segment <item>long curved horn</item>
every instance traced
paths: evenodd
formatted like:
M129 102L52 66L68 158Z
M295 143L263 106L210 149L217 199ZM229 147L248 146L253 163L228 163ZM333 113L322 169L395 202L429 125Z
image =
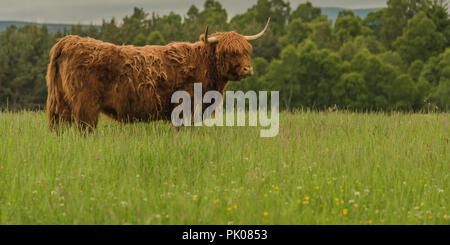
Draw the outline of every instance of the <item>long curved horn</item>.
M218 39L214 37L208 37L208 25L207 25L205 30L204 37L205 43L217 43L218 41Z
M256 40L263 36L267 30L269 26L271 18L272 17L269 17L265 27L261 32L255 35L251 36L245 36L246 40L251 41Z

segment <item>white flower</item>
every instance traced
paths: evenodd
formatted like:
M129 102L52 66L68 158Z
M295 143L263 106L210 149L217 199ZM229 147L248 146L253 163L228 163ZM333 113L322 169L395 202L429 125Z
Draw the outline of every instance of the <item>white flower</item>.
M354 195L359 197L360 196L360 192L354 192Z
M128 206L128 203L124 201L121 201L121 205L124 206Z
M444 191L443 189L439 189L438 187L438 192L441 193L445 192Z
M365 194L367 194L371 191L368 189L366 189L364 190Z
M302 186L297 186L298 191L299 190L302 190Z
M349 203L352 204L355 202L352 198L350 201L349 199Z

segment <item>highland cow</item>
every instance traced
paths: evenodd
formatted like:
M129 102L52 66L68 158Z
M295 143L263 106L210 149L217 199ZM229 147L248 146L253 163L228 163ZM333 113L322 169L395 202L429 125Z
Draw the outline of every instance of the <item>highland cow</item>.
M252 51L251 41L259 38L267 31L270 21L270 17L264 30L255 36L243 36L233 31L229 32L221 32L208 36L208 28L200 37L200 41L194 43L182 42L174 42L164 46L147 45L143 47L127 46L120 46L93 39L70 35L59 40L50 51L50 61L47 72L47 85L48 89L47 106L48 121L51 129L55 129L60 122L75 123L81 128L89 131L96 127L99 114L103 113L112 118L122 122L162 120L171 120L171 110L177 105L171 103L171 95L178 90L184 90L193 96L194 83L202 83L203 94L212 89L223 93L229 81L239 81L253 74L250 58Z

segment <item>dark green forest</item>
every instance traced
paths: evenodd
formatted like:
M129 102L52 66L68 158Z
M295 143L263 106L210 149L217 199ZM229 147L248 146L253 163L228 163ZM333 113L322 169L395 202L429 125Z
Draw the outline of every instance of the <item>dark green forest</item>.
M272 17L271 28L262 39L254 42L253 63L255 75L242 82L232 83L228 90L280 90L280 104L283 109L305 108L326 109L335 105L340 108L358 111L388 111L392 110L413 111L440 111L450 109L450 24L447 1L443 0L388 0L387 7L371 13L364 20L349 10L342 10L335 22L321 13L321 9L308 2L297 6L290 6L289 2L281 0L260 0L243 14L229 16L218 0L206 0L202 8L192 5L184 16L173 13L161 16L156 13L148 13L139 7L120 21L115 19L103 20L102 25L85 27L77 25L50 33L46 25L38 26L31 24L19 28L10 26L0 34L0 109L44 109L47 93L45 78L50 49L60 37L70 34L91 37L112 43L137 46L166 44L173 41L197 41L208 23L211 32L234 30L245 35L252 35L263 28L268 16Z

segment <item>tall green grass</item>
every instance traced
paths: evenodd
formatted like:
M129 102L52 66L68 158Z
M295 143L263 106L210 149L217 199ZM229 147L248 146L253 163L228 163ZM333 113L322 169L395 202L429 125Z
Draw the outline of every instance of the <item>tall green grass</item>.
M218 127L184 128L178 131L165 122L124 124L102 118L98 128L92 135L84 136L74 127L65 128L58 134L48 131L44 112L0 113L0 224L450 224L449 192L450 158L450 114L361 114L346 112L302 112L281 113L279 136L272 138L259 138L260 127Z

